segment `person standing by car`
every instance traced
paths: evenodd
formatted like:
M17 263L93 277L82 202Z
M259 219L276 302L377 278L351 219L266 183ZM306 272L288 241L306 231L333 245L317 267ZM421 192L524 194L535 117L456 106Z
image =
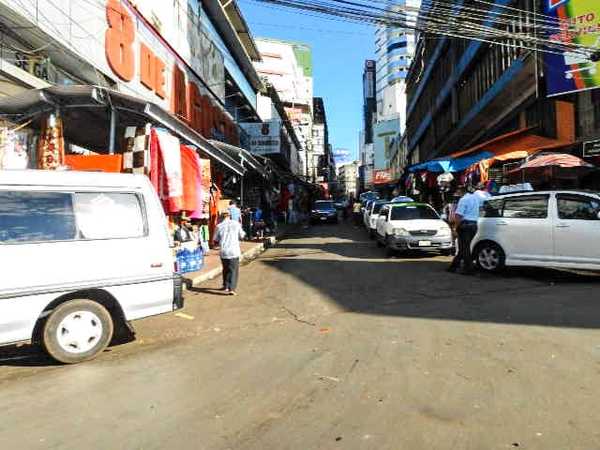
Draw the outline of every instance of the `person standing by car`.
M454 226L458 235L458 245L459 249L450 266L447 271L454 272L458 271L462 267L463 273L470 274L474 273L473 264L473 259L471 253L471 243L477 232L477 223L479 216L479 211L480 207L483 202L483 195L476 195L473 188L469 187L467 192L459 201L455 213Z
M239 265L241 253L240 240L244 238L245 234L239 221L235 221L231 219L229 210L222 214L223 220L217 227L214 240L220 247L220 254L223 270L223 290L230 295L237 295L236 291L239 273Z

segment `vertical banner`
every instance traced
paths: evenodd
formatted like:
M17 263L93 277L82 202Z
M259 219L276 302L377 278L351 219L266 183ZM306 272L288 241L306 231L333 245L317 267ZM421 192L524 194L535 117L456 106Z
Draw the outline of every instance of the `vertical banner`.
M600 50L600 0L543 0L545 13L561 21L561 25L555 34L550 37L551 40L576 44L594 48ZM581 52L566 52L561 54L545 54L545 74L547 82L548 97L600 87L600 62L594 62L587 56ZM568 25L562 27L563 23Z

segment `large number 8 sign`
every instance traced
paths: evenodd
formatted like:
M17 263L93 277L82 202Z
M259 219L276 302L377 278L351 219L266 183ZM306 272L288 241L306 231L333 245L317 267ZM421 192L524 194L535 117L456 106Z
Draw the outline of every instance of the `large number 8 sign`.
M105 36L105 49L108 62L112 70L124 81L129 81L133 79L135 70L133 45L135 38L135 33L134 24L131 17L119 0L107 0L106 10L108 27Z

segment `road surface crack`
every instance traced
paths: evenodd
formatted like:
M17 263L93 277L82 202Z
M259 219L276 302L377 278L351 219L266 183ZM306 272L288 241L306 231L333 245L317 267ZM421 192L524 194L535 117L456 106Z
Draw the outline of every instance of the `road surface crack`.
M281 309L287 312L295 321L312 326L316 326L316 323L310 322L299 317L296 313L292 311L288 308L284 306L281 306Z

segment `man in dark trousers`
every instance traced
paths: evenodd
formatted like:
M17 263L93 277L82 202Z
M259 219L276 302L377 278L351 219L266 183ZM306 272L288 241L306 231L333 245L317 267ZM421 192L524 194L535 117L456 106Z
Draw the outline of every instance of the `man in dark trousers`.
M230 211L225 211L222 215L223 220L217 227L214 240L220 247L220 254L223 270L223 290L230 295L237 295L236 290L238 281L240 257L241 255L240 240L244 238L245 234L239 221L231 220Z
M474 193L474 189L469 188L467 193L459 200L455 213L455 225L458 236L458 240L459 250L448 269L451 273L460 270L462 262L462 273L471 275L474 271L471 250L471 243L477 232L477 224L479 216L479 210L483 199Z

